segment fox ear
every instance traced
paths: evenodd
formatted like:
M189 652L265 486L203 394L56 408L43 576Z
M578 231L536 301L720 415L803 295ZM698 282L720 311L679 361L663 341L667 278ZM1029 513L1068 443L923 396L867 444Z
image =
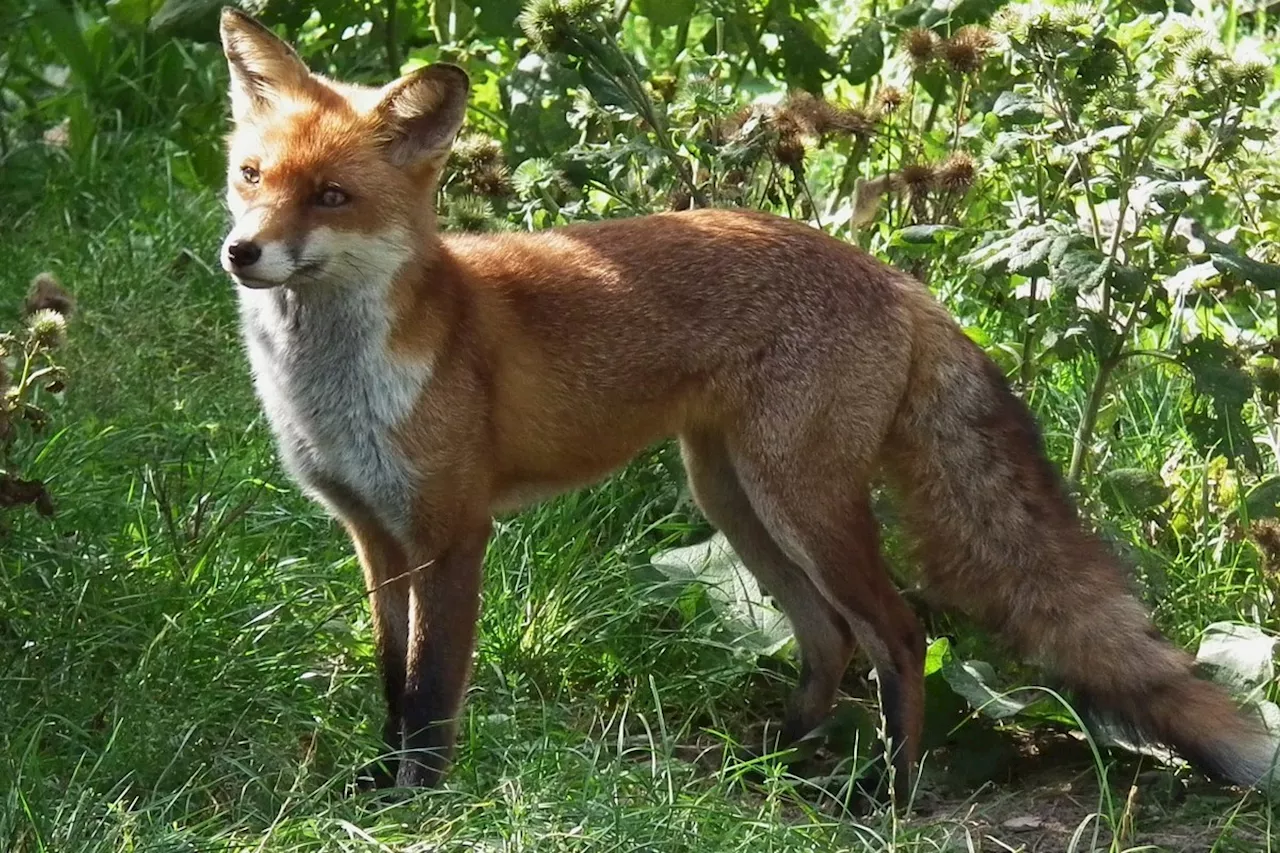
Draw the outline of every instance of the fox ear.
M458 66L445 63L436 63L414 71L385 87L382 98L377 108L389 132L388 151L392 162L399 166L436 165L447 155L464 119L469 88L469 76Z
M294 50L258 21L237 9L226 7L221 12L220 27L221 40L231 75L231 97L233 118L238 122L254 110L271 104L280 90L291 88L302 88L309 77L309 71Z

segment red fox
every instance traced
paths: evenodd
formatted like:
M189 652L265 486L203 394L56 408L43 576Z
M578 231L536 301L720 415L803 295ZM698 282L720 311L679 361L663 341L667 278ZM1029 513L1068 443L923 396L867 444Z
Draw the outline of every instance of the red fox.
M1193 676L1189 657L1160 637L1103 545L1083 527L1043 449L1036 425L994 364L918 281L805 224L757 212L702 210L495 236L440 235L433 206L434 190L465 112L470 81L455 65L431 64L380 88L344 84L311 73L291 47L244 13L223 11L220 34L231 72L228 201L234 220L220 259L238 287L243 333L257 389L288 472L344 525L353 540L370 594L387 709L385 736L393 752L373 781L380 785L435 786L448 768L472 656L484 554L493 516L599 480L660 439L678 437L696 502L779 603L794 627L802 668L782 732L791 742L816 728L829 713L856 640L875 664L898 790L906 791L918 758L922 722L925 634L882 565L868 488L882 474L901 493L926 581L950 604L1003 635L1019 653L1051 670L1080 698L1234 783L1272 787L1278 742L1216 686Z

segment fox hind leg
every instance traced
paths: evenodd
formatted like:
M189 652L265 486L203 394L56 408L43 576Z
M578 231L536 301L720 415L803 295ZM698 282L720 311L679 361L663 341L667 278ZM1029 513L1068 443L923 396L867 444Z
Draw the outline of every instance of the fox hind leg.
M689 433L681 436L681 448L693 495L709 521L721 531L747 567L776 600L792 625L801 657L801 671L798 685L791 697L779 740L783 746L794 744L817 727L828 716L854 648L853 634L847 622L828 602L801 567L787 557L758 518L736 475L722 437L708 433Z
M785 554L801 568L826 601L848 621L859 644L866 650L876 669L886 734L892 754L895 792L900 804L909 796L922 733L924 692L923 677L925 642L921 625L892 582L879 552L878 526L870 507L867 480L849 458L839 458L839 442L809 441L809 454L745 443L731 449L733 464L754 511Z

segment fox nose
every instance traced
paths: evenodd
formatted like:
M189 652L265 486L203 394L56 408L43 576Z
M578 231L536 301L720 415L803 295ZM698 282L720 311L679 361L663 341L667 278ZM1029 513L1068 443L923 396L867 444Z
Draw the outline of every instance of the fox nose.
M241 240L228 245L227 254L233 266L240 268L252 266L258 261L262 253L260 246L251 240Z

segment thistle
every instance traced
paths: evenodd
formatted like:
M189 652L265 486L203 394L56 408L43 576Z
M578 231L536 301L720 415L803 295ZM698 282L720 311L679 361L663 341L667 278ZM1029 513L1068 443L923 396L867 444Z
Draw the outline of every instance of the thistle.
M495 225L493 209L487 199L473 195L463 195L448 200L444 218L446 227L450 230L468 232L479 232L495 230Z
M972 74L981 70L988 52L994 45L994 39L987 29L971 24L962 28L941 46L941 54L947 65L957 74Z
M1193 153L1201 150L1205 137L1204 128L1198 120L1191 118L1185 118L1177 126L1173 135L1176 145L1186 152Z
M28 333L31 341L45 349L55 349L65 343L66 337L66 320L63 314L51 308L43 308L31 314L27 320Z
M912 198L922 197L935 187L937 172L933 164L923 163L912 163L903 167L899 173L898 180Z
M891 113L895 111L904 103L906 96L902 90L893 86L885 86L879 90L876 96L876 102L880 109L885 113Z
M923 28L916 28L906 32L902 39L902 46L909 56L911 61L918 69L930 63L937 54L940 42L938 36L930 30Z
M563 177L550 160L543 158L531 158L523 162L516 168L512 177L513 186L520 197L526 199L538 197L543 190L563 190L564 182Z
M568 34L572 32L573 18L562 0L532 0L518 16L517 21L522 30L535 49L544 53L556 52L564 48L570 41Z
M946 191L958 194L966 192L972 185L976 176L976 164L974 158L966 152L956 151L938 167L934 177L938 186Z

